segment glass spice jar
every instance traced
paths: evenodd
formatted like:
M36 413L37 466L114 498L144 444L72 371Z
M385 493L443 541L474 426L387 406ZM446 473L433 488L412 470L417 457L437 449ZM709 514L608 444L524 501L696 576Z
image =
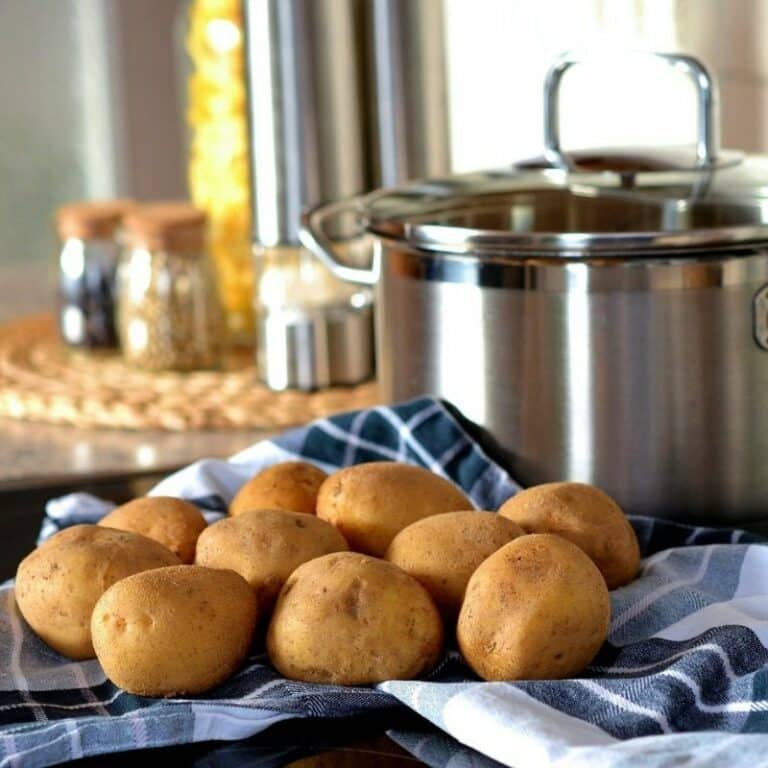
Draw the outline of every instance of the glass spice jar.
M137 208L126 217L125 226L126 248L118 270L118 329L123 355L127 362L148 370L188 370L217 367L220 363L225 341L225 322L213 265L206 248L206 214L187 203L157 203Z
M115 279L121 251L119 232L123 216L134 205L129 199L111 201L72 203L57 209L56 221L61 247L58 259L58 321L61 338L67 345L89 349L112 349L118 346L115 324Z

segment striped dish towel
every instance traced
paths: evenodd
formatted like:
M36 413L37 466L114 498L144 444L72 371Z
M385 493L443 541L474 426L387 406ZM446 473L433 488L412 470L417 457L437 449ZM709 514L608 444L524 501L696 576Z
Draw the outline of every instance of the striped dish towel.
M575 680L484 684L475 677L455 651L448 651L437 668L420 681L388 681L375 687L345 688L297 683L280 678L259 648L235 676L203 697L153 700L126 694L106 680L96 661L71 662L47 648L25 625L15 606L12 583L0 588L0 765L44 766L88 755L214 739L229 740L250 736L285 718L340 717L407 706L464 744L503 764L523 768L543 766L662 766L688 764L753 768L768 763L768 551L758 538L741 531L699 528L644 518L632 518L645 558L638 580L612 593L612 625L609 639L594 662ZM479 508L495 509L519 487L469 436L449 405L426 398L399 405L339 415L260 443L227 461L203 460L161 481L152 493L182 496L198 504L212 521L222 514L237 488L260 468L281 460L304 458L327 470L365 461L388 459L420 464L460 484ZM110 509L109 503L76 493L50 502L40 538L74 523L95 522Z

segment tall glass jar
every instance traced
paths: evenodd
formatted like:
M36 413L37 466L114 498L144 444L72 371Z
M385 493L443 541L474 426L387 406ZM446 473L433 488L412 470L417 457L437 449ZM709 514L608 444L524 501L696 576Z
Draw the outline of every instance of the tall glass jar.
M214 268L206 247L206 214L193 206L185 203L158 203L140 207L127 216L125 226L126 248L118 272L118 328L123 355L127 362L148 370L188 370L217 367L220 363L225 341L226 328Z
M116 274L120 255L119 232L123 216L133 204L128 200L73 203L59 208L56 216L60 247L58 259L58 317L60 334L63 341L70 346L89 349L112 349L118 346L114 317L115 309L114 298Z
M242 0L193 0L184 7L183 38L186 57L186 115L189 132L188 179L192 201L208 214L210 251L215 264L230 337L239 344L252 345L254 322L251 303L253 291L253 273L250 238L251 232L247 126L242 11Z

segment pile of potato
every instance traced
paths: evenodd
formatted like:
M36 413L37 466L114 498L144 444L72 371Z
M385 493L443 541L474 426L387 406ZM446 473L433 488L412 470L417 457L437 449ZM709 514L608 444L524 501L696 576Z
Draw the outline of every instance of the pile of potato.
M16 601L31 628L53 649L76 660L97 657L109 679L129 692L155 697L200 693L226 680L242 663L263 628L270 662L287 678L312 682L354 686L417 677L430 669L442 655L445 640L455 638L466 662L485 680L551 679L572 676L589 664L606 638L610 620L609 590L630 582L640 565L638 541L630 524L616 503L598 488L576 483L551 483L530 488L509 499L496 513L473 510L470 500L452 483L424 469L394 462L376 462L348 467L329 476L305 462L286 462L267 468L245 484L232 501L229 516L207 527L198 508L178 498L144 497L117 508L96 525L77 525L53 536L24 559L17 570Z

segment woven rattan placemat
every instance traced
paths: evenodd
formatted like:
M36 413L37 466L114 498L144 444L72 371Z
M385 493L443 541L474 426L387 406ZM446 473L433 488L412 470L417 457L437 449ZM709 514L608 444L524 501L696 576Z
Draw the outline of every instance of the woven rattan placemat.
M209 429L278 429L299 424L338 411L367 407L377 402L376 384L368 383L353 387L337 387L312 393L271 391L258 383L251 352L232 353L224 370L183 373L149 373L126 366L118 354L94 354L72 351L60 343L52 315L36 315L0 325L0 416L74 426L172 430Z

